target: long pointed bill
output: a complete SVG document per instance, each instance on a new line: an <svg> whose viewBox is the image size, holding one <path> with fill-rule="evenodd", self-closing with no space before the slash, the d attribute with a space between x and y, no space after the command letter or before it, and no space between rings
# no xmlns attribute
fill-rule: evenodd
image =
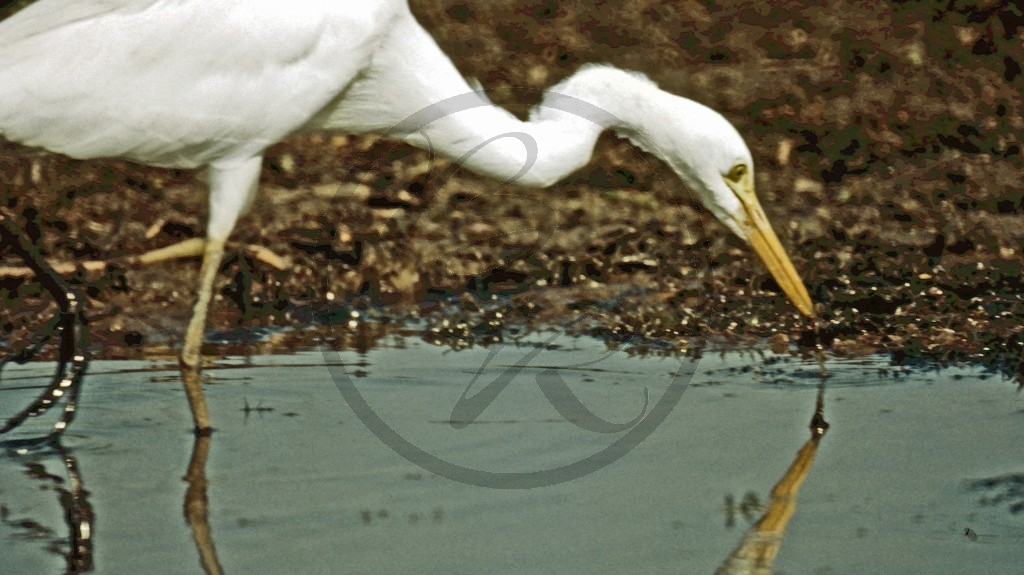
<svg viewBox="0 0 1024 575"><path fill-rule="evenodd" d="M798 274L775 233L754 193L751 178L746 178L737 184L729 182L744 208L747 221L738 222L741 229L747 232L747 239L754 250L793 305L805 316L814 317L814 308L806 287Z"/></svg>
<svg viewBox="0 0 1024 575"><path fill-rule="evenodd" d="M755 225L749 239L751 246L789 299L802 314L809 317L814 317L813 305L806 288L772 228L765 222L763 226Z"/></svg>

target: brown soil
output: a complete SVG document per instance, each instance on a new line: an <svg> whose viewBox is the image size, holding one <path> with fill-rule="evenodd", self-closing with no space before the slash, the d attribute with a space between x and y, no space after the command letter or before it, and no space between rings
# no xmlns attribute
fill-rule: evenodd
<svg viewBox="0 0 1024 575"><path fill-rule="evenodd" d="M589 166L548 191L503 187L407 147L366 137L298 136L268 151L260 199L232 236L241 244L259 244L293 260L294 268L282 273L239 250L228 253L209 322L216 330L235 330L222 338L241 344L271 326L302 327L265 338L259 352L307 344L330 324L363 347L398 324L419 331L428 340L458 347L505 337L522 327L565 327L618 341L632 337L642 350L674 354L708 338L769 339L775 345L847 354L889 350L899 357L981 361L1015 374L1019 370L1024 332L1021 300L1024 226L1022 66L1024 62L1024 23L1018 2L952 2L942 11L929 2L839 2L826 9L803 2L735 2L639 0L618 3L497 0L413 1L414 9L464 74L480 79L495 102L523 115L539 98L538 89L552 85L586 62L605 62L645 72L665 88L721 110L744 134L758 164L758 193L819 308L818 328L797 314L747 249L694 201L666 166L612 136L603 137ZM52 260L104 259L159 247L202 233L205 194L200 175L109 161L81 162L7 146L0 148L0 202ZM191 309L198 264L185 261L69 276L87 293L94 350L101 358L135 355L178 344ZM51 306L35 280L0 279L0 356L17 347ZM0 249L0 265L22 265L9 250Z"/></svg>

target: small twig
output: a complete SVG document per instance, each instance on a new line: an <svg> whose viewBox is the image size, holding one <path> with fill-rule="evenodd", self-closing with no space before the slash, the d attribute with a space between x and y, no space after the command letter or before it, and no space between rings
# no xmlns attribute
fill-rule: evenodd
<svg viewBox="0 0 1024 575"><path fill-rule="evenodd" d="M146 264L138 261L138 256L111 258L107 260L88 260L76 262L48 262L51 268L59 274L64 275L70 274L80 270L87 272L102 272L109 265L114 264L132 267ZM292 266L289 260L262 246L251 244L246 244L241 248L257 260L280 271L286 271ZM13 278L22 279L32 278L36 275L34 270L27 266L0 266L0 279L9 279ZM239 247L235 243L233 247Z"/></svg>

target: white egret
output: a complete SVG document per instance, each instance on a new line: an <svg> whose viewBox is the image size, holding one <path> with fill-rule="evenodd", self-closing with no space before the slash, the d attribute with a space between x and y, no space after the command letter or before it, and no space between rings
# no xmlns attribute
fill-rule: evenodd
<svg viewBox="0 0 1024 575"><path fill-rule="evenodd" d="M198 433L211 430L199 379L200 349L212 287L230 233L255 194L264 150L292 133L316 130L350 133L381 133L432 149L483 175L531 186L550 186L588 162L599 134L609 128L663 159L718 219L752 247L800 313L813 315L812 301L755 197L752 155L734 127L711 108L661 90L644 76L606 66L587 66L551 89L526 122L491 104L482 93L470 86L409 10L406 0L295 0L288 3L262 0L39 0L0 24L0 135L9 140L78 158L122 158L149 165L209 170L209 210L205 241L191 241L161 251L158 259L202 254L198 294L181 353L182 373Z"/></svg>

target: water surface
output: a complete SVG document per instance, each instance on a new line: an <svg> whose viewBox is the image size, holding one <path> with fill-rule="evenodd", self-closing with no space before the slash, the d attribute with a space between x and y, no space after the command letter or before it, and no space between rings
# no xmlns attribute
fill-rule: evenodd
<svg viewBox="0 0 1024 575"><path fill-rule="evenodd" d="M539 489L484 489L430 473L392 451L367 429L342 397L319 351L283 356L226 358L209 371L208 399L216 427L206 468L209 531L216 560L226 573L713 573L753 539L768 539L766 563L778 573L1017 573L1024 546L1024 514L1011 512L1024 501L1024 400L1012 383L970 367L908 371L880 359L828 360L822 413L832 427L819 441L809 431L822 373L816 361L753 353L707 353L699 360L631 357L594 340L559 337L548 347L537 347L552 336L541 334L514 346L453 352L405 338L363 354L343 351L338 357L360 393L384 422L419 448L461 466L500 473L553 469L599 452L623 434L590 432L565 419L540 390L537 374L554 372L593 415L613 424L627 422L643 413L645 387L652 407L684 373L696 373L670 415L645 441L616 461L582 478ZM98 573L200 573L199 553L183 511L187 485L183 480L194 447L187 407L174 362L94 361L86 378L79 416L63 442L86 491L93 563ZM69 529L61 502L73 488L62 455L53 450L10 451L0 459L0 573L62 573ZM479 371L469 396L494 381L528 353L540 350L470 425L452 427L453 408ZM5 369L0 401L5 415L33 392L16 388L45 382L48 364ZM774 533L764 534L765 514L772 516Z"/></svg>

